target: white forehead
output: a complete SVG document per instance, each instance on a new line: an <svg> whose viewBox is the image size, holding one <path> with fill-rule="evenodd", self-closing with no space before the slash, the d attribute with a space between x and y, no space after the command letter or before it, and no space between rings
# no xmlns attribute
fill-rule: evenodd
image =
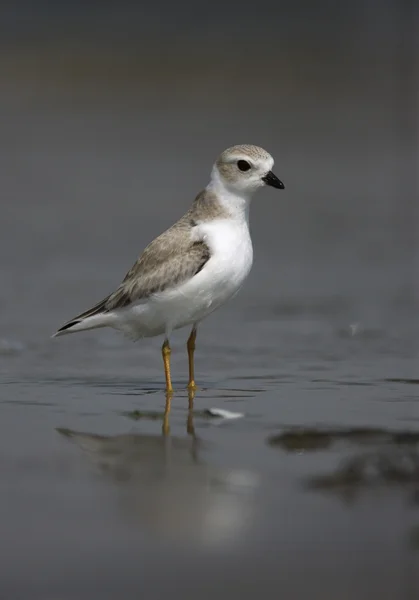
<svg viewBox="0 0 419 600"><path fill-rule="evenodd" d="M260 147L252 145L237 145L223 151L218 160L221 162L227 163L242 159L248 159L254 163L265 164L270 170L275 162L274 161L271 155L267 151Z"/></svg>

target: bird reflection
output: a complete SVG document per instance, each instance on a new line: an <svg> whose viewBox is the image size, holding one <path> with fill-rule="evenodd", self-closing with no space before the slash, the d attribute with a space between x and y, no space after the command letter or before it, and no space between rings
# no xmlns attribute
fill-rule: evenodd
<svg viewBox="0 0 419 600"><path fill-rule="evenodd" d="M193 409L193 397L191 392L189 399L189 409L186 420L186 437L170 435L170 420L171 397L166 398L161 434L132 433L121 435L101 435L58 428L59 433L69 439L81 449L84 456L98 469L117 491L117 505L125 519L140 525L155 534L203 543L235 542L244 535L251 520L254 504L254 492L258 483L257 477L251 472L234 469L221 469L210 466L204 459L205 444L196 436Z"/></svg>
<svg viewBox="0 0 419 600"><path fill-rule="evenodd" d="M188 408L187 429L187 433L191 435L195 435L195 432L193 418L193 412L194 400L196 392L196 388L188 388ZM167 392L166 395L165 412L164 410L162 430L163 435L168 435L170 432L170 426L169 422L171 407L171 401L173 396L173 392Z"/></svg>

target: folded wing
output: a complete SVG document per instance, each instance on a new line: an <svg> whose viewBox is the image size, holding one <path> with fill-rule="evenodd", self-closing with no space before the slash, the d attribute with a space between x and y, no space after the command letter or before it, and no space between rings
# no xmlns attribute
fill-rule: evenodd
<svg viewBox="0 0 419 600"><path fill-rule="evenodd" d="M171 288L193 277L201 271L210 258L210 252L208 246L202 241L194 241L192 234L193 228L189 220L183 219L177 223L150 243L136 262L126 275L116 291L87 311L73 318L65 324L56 332L56 336L83 330L107 326L109 314L115 310L122 309L135 302L144 300L155 294Z"/></svg>

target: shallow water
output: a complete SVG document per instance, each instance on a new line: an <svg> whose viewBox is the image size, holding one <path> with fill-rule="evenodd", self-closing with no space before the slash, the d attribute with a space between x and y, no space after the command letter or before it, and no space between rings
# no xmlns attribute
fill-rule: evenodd
<svg viewBox="0 0 419 600"><path fill-rule="evenodd" d="M418 595L419 415L418 409L416 257L414 198L402 170L391 170L395 155L411 157L410 140L395 140L382 104L382 120L370 109L370 124L381 135L359 147L355 122L337 122L328 127L304 122L305 110L291 112L287 125L272 126L279 113L269 112L258 122L246 122L246 106L234 115L206 106L206 122L189 110L140 108L124 96L69 99L63 95L32 90L29 98L13 85L2 94L2 112L8 115L3 134L1 177L7 208L0 222L0 259L3 283L0 293L1 436L0 441L2 541L2 598L115 598L148 597L252 598L259 594L290 598L389 599L414 598ZM198 389L193 410L188 412L186 330L174 334L172 355L175 392L169 417L164 420L164 383L158 338L133 344L112 332L91 332L53 340L48 338L64 321L111 292L145 244L185 210L196 192L205 184L212 159L224 146L248 140L265 146L278 158L275 170L286 185L286 192L263 191L254 202L251 215L256 264L239 297L207 320L199 330L196 356ZM213 407L244 414L236 420L215 419L206 412ZM350 111L364 110L360 101Z"/></svg>

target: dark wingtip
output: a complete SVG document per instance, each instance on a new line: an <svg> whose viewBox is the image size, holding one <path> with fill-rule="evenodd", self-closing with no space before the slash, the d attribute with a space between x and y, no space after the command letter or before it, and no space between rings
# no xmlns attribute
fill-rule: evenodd
<svg viewBox="0 0 419 600"><path fill-rule="evenodd" d="M59 329L58 329L57 333L64 331L68 329L81 322L80 320L76 320L72 321L63 326Z"/></svg>
<svg viewBox="0 0 419 600"><path fill-rule="evenodd" d="M66 324L56 331L52 336L53 338L61 335L67 330L74 326L75 325L81 322L81 320L74 320Z"/></svg>

